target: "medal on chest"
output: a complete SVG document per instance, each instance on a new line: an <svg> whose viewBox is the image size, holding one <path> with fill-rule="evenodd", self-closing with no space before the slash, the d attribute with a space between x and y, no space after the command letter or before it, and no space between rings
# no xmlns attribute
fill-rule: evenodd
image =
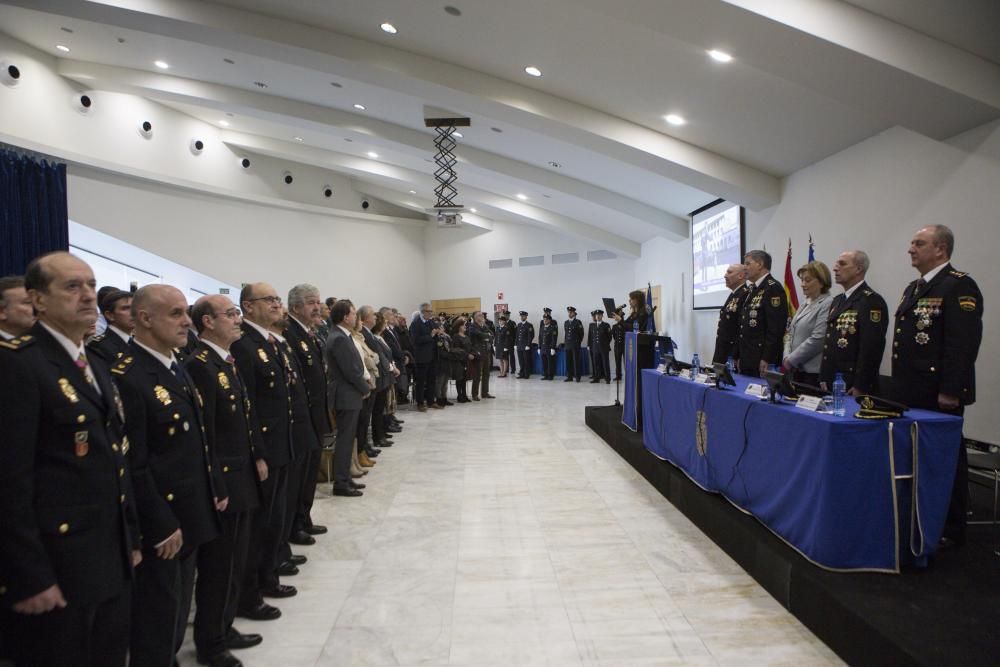
<svg viewBox="0 0 1000 667"><path fill-rule="evenodd" d="M919 330L915 337L915 341L921 345L926 345L930 340L929 332L925 331L932 326L934 319L940 316L941 312L942 298L924 298L918 299L913 309L913 314L916 320L915 327Z"/></svg>
<svg viewBox="0 0 1000 667"><path fill-rule="evenodd" d="M837 342L837 346L842 349L846 348L849 343L847 336L856 334L857 330L857 311L849 310L840 314L836 320L835 327L839 335Z"/></svg>

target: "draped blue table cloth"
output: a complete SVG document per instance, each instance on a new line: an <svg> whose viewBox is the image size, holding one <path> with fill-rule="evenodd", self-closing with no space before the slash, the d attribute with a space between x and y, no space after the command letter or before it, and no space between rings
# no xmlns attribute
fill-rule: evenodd
<svg viewBox="0 0 1000 667"><path fill-rule="evenodd" d="M923 410L909 410L902 419L866 420L852 417L859 407L849 396L845 418L799 409L788 403L770 404L742 393L748 384L762 380L736 375L737 387L722 390L643 369L643 443L652 454L677 466L702 489L724 495L735 506L752 515L815 564L829 569L898 572L903 564L925 565L942 535L961 441L962 418Z"/></svg>
<svg viewBox="0 0 1000 667"><path fill-rule="evenodd" d="M537 344L533 344L531 352L533 361L532 368L532 373L538 375L543 374L542 357L541 352ZM564 346L557 349L555 375L558 376L566 376L566 354ZM580 347L580 368L581 376L589 376L590 372L590 368L589 349L585 347Z"/></svg>

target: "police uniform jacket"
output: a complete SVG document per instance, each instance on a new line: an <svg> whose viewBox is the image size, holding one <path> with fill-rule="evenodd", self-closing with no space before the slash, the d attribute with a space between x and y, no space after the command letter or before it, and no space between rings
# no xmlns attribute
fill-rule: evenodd
<svg viewBox="0 0 1000 667"><path fill-rule="evenodd" d="M241 325L243 336L230 347L251 404L251 429L253 433L255 452L266 460L269 467L275 468L287 465L292 459L291 406L286 366L282 354L256 329L245 322Z"/></svg>
<svg viewBox="0 0 1000 667"><path fill-rule="evenodd" d="M312 424L308 397L302 376L302 372L298 360L288 340L278 340L278 348L281 353L282 360L287 370L289 396L291 407L291 419L290 426L293 448L293 458L297 459L306 456L309 451L320 449L320 442Z"/></svg>
<svg viewBox="0 0 1000 667"><path fill-rule="evenodd" d="M516 340L516 324L512 321L508 319L503 328L503 334L502 341L498 342L498 346L502 352L515 346Z"/></svg>
<svg viewBox="0 0 1000 667"><path fill-rule="evenodd" d="M101 394L95 391L59 342L40 324L36 324L28 335L0 342L0 472L0 604L8 608L57 584L70 605L90 605L116 596L124 590L131 576L131 550L139 548L131 484L125 454L128 447L124 435L118 396L105 364L95 355L87 355Z"/></svg>
<svg viewBox="0 0 1000 667"><path fill-rule="evenodd" d="M610 351L611 337L611 327L605 320L595 323L593 344L598 352L606 353Z"/></svg>
<svg viewBox="0 0 1000 667"><path fill-rule="evenodd" d="M974 367L982 337L983 298L977 284L968 274L955 270L948 263L929 282L915 281L907 287L896 310L892 356L892 375L897 394L901 401L912 406L936 409L938 394L957 396L962 406L975 403L975 378Z"/></svg>
<svg viewBox="0 0 1000 667"><path fill-rule="evenodd" d="M126 416L125 432L130 444L128 457L131 464L143 550L151 550L179 528L183 534L183 552L189 552L199 545L215 538L220 533L220 521L212 499L228 497L223 482L207 444L197 391L185 372L183 381L133 340L126 355L111 370L120 391Z"/></svg>
<svg viewBox="0 0 1000 667"><path fill-rule="evenodd" d="M749 291L745 283L731 292L720 310L715 347L713 358L713 363L725 363L729 357L738 357L737 347L742 307Z"/></svg>
<svg viewBox="0 0 1000 667"><path fill-rule="evenodd" d="M848 390L854 388L865 394L878 394L879 371L885 347L888 322L887 303L863 281L854 290L848 298L843 293L834 297L828 317L819 379L831 387L837 372L841 373Z"/></svg>
<svg viewBox="0 0 1000 667"><path fill-rule="evenodd" d="M564 333L565 347L569 349L579 349L584 337L584 331L582 322L576 318L571 319L567 319L564 324Z"/></svg>
<svg viewBox="0 0 1000 667"><path fill-rule="evenodd" d="M297 359L303 386L307 396L310 421L317 437L317 449L321 444L322 438L333 430L329 417L329 404L327 392L328 379L326 364L324 359L321 339L307 331L293 317L289 317L289 325L283 333Z"/></svg>
<svg viewBox="0 0 1000 667"><path fill-rule="evenodd" d="M550 323L543 325L540 337L539 347L542 354L551 356L551 350L557 349L558 341L558 325L555 321Z"/></svg>
<svg viewBox="0 0 1000 667"><path fill-rule="evenodd" d="M434 362L436 346L434 338L431 332L436 325L433 320L424 321L419 315L411 322L409 330L410 338L414 346L415 362L422 364Z"/></svg>
<svg viewBox="0 0 1000 667"><path fill-rule="evenodd" d="M768 363L779 364L783 350L783 341L788 319L788 306L787 297L783 287L772 275L768 274L758 288L751 284L741 312L738 351L741 369L745 371L756 372L756 367L762 359Z"/></svg>
<svg viewBox="0 0 1000 667"><path fill-rule="evenodd" d="M114 364L127 350L127 342L115 332L110 330L111 326L103 333L92 338L87 344L88 358L93 354L98 356L109 366Z"/></svg>
<svg viewBox="0 0 1000 667"><path fill-rule="evenodd" d="M234 363L229 363L202 341L191 354L184 367L202 398L206 438L209 448L221 470L229 500L226 512L232 513L250 511L260 506L260 500L255 462L257 457L252 443L251 432L250 404Z"/></svg>
<svg viewBox="0 0 1000 667"><path fill-rule="evenodd" d="M535 329L533 324L527 321L517 323L516 328L515 344L516 348L523 351L525 347L530 347L535 336Z"/></svg>
<svg viewBox="0 0 1000 667"><path fill-rule="evenodd" d="M624 348L625 335L626 331L623 321L616 321L611 327L611 333L615 348L620 349Z"/></svg>
<svg viewBox="0 0 1000 667"><path fill-rule="evenodd" d="M591 349L595 349L596 343L595 338L597 325L596 321L591 321L588 326L587 339L587 347Z"/></svg>

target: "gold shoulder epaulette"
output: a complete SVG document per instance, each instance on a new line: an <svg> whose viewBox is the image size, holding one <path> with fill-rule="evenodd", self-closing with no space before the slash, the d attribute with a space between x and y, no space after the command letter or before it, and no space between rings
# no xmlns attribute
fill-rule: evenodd
<svg viewBox="0 0 1000 667"><path fill-rule="evenodd" d="M98 343L104 340L106 336L106 334L102 333L91 338L90 342L94 343Z"/></svg>
<svg viewBox="0 0 1000 667"><path fill-rule="evenodd" d="M866 296L870 296L874 293L873 290L867 289L864 290L864 295Z"/></svg>
<svg viewBox="0 0 1000 667"><path fill-rule="evenodd" d="M968 275L966 272L963 272L952 269L950 272L951 275L957 278L962 278Z"/></svg>
<svg viewBox="0 0 1000 667"><path fill-rule="evenodd" d="M123 375L133 366L134 358L131 354L122 358L111 369L112 374Z"/></svg>
<svg viewBox="0 0 1000 667"><path fill-rule="evenodd" d="M194 356L201 361L207 363L209 359L209 352L207 349L203 349Z"/></svg>
<svg viewBox="0 0 1000 667"><path fill-rule="evenodd" d="M36 339L31 335L25 335L4 341L0 341L0 347L13 350L23 349L34 343Z"/></svg>

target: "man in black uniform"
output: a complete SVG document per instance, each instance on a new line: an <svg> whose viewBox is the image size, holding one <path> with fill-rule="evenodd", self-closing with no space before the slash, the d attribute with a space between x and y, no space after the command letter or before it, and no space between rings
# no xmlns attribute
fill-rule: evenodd
<svg viewBox="0 0 1000 667"><path fill-rule="evenodd" d="M92 338L87 344L88 350L99 356L109 365L114 364L126 352L128 343L131 337L134 325L131 311L132 293L120 290L116 290L107 294L101 304L101 312L108 325L104 332Z"/></svg>
<svg viewBox="0 0 1000 667"><path fill-rule="evenodd" d="M594 378L590 382L598 384L602 378L606 384L610 384L610 366L609 357L611 342L611 326L603 320L604 311L599 309L594 311L596 317L594 339L594 351L592 356L595 365Z"/></svg>
<svg viewBox="0 0 1000 667"><path fill-rule="evenodd" d="M596 341L597 311L595 310L590 313L592 319L588 326L587 339L588 355L590 363L590 374L592 383L597 379L598 363L595 358L596 348Z"/></svg>
<svg viewBox="0 0 1000 667"><path fill-rule="evenodd" d="M140 560L132 494L125 456L129 446L124 438L120 400L103 360L84 353L83 336L96 320L95 281L89 265L67 253L59 252L41 256L28 265L24 284L39 318L28 334L0 341L0 491L0 621L5 635L0 655L25 665L125 665L128 642L132 565Z"/></svg>
<svg viewBox="0 0 1000 667"><path fill-rule="evenodd" d="M781 284L770 275L771 256L763 250L752 250L745 255L746 274L750 282L749 291L741 312L737 351L737 360L739 372L747 376L760 377L770 364L780 364L783 350L783 340L788 319L788 307L787 296Z"/></svg>
<svg viewBox="0 0 1000 667"><path fill-rule="evenodd" d="M183 640L191 599L198 548L220 535L219 511L226 510L228 500L221 474L206 441L199 395L172 350L185 344L190 323L185 296L173 286L157 284L142 287L133 295L134 336L124 357L112 368L127 415L125 427L143 545L143 563L137 568L131 632L130 665L172 665Z"/></svg>
<svg viewBox="0 0 1000 667"><path fill-rule="evenodd" d="M844 294L834 297L828 316L820 374L821 385L827 390L831 388L837 373L841 373L850 395L879 394L879 372L884 350L888 318L887 306L883 298L871 289L865 281L865 276L870 264L867 254L859 250L842 252L833 268L835 281L845 289Z"/></svg>
<svg viewBox="0 0 1000 667"><path fill-rule="evenodd" d="M906 288L895 313L895 331L892 353L892 377L897 400L909 406L959 415L964 414L964 407L975 402L975 364L982 336L983 298L977 284L968 274L956 270L949 264L954 248L954 234L945 225L932 225L919 230L912 238L909 251L912 265L922 276ZM950 504L942 541L945 546L964 544L968 501L967 454L964 445L960 448Z"/></svg>
<svg viewBox="0 0 1000 667"><path fill-rule="evenodd" d="M517 366L516 361L517 355L516 346L514 342L516 338L516 325L509 312L505 312L505 345L507 349L506 353L507 363L507 374L517 372Z"/></svg>
<svg viewBox="0 0 1000 667"><path fill-rule="evenodd" d="M251 404L251 426L256 454L267 462L268 476L261 484L261 506L252 523L249 551L237 614L255 620L271 620L280 617L280 610L263 602L263 596L278 598L291 597L297 593L295 587L281 584L277 570L279 565L278 552L285 535L284 528L288 480L288 468L293 456L291 436L291 406L288 379L289 369L277 345L277 339L268 329L282 317L281 300L272 286L265 283L252 283L241 290L240 300L244 317L241 327L243 335L230 349Z"/></svg>
<svg viewBox="0 0 1000 667"><path fill-rule="evenodd" d="M531 345L535 335L534 325L527 321L528 313L522 310L519 313L521 320L516 326L514 346L515 345L517 353L517 361L519 368L518 378L523 379L530 378L533 367L533 359L531 353Z"/></svg>
<svg viewBox="0 0 1000 667"><path fill-rule="evenodd" d="M222 533L218 538L201 546L197 555L196 610L194 625L194 639L199 663L232 667L240 664L227 649L253 646L263 641L259 634L241 634L232 627L249 546L252 513L260 506L258 482L267 478L266 462L256 455L251 441L250 406L230 352L230 346L242 336L240 312L227 296L209 295L200 298L193 307L194 326L199 332L200 342L186 362L185 368L202 400L206 440L218 463L230 501L221 516Z"/></svg>
<svg viewBox="0 0 1000 667"><path fill-rule="evenodd" d="M731 291L720 311L715 348L712 361L716 363L726 363L729 358L736 358L738 354L737 350L742 307L748 293L748 288L746 282L746 267L742 264L733 264L728 267L725 276L726 285Z"/></svg>
<svg viewBox="0 0 1000 667"><path fill-rule="evenodd" d="M622 310L617 310L610 315L615 323L611 328L613 343L613 348L615 363L615 381L622 380L622 362L623 358L626 332L624 324L624 316Z"/></svg>
<svg viewBox="0 0 1000 667"><path fill-rule="evenodd" d="M564 340L566 355L566 368L567 376L564 382L580 381L580 347L584 336L583 323L576 319L576 307L567 307L568 317L564 324Z"/></svg>
<svg viewBox="0 0 1000 667"><path fill-rule="evenodd" d="M539 348L543 369L543 375L542 380L553 380L556 372L556 360L558 348L557 342L558 338L558 325L552 319L551 314L546 313L543 318L543 323L539 338Z"/></svg>
<svg viewBox="0 0 1000 667"><path fill-rule="evenodd" d="M20 276L7 276L0 279L0 340L9 340L29 333L36 320L31 299L24 286L24 278Z"/></svg>

